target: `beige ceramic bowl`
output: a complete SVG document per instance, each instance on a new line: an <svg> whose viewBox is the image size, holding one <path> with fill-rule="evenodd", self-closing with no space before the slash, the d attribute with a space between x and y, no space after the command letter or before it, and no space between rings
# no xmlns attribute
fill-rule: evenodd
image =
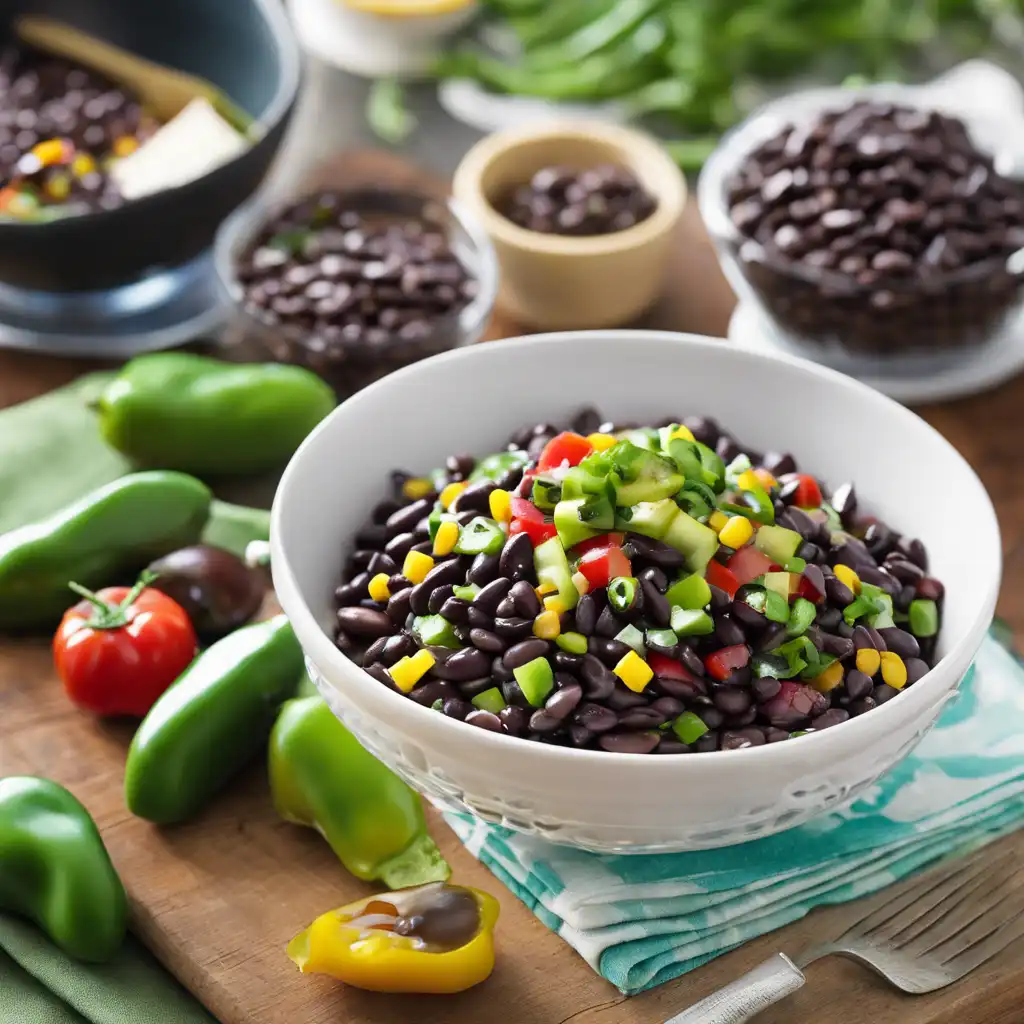
<svg viewBox="0 0 1024 1024"><path fill-rule="evenodd" d="M685 178L665 150L652 137L624 127L579 122L511 130L490 135L470 150L455 173L453 188L456 199L481 220L495 247L501 272L500 306L522 324L538 329L593 328L620 326L636 319L657 299L664 282L667 252L687 198ZM562 165L581 170L609 162L630 168L659 203L650 218L627 230L600 236L570 237L525 230L501 215L493 204L546 166Z"/></svg>

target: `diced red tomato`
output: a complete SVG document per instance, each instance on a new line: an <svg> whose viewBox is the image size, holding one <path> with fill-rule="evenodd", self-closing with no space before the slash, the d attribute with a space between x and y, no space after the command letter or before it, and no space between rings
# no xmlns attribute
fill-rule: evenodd
<svg viewBox="0 0 1024 1024"><path fill-rule="evenodd" d="M563 465L576 466L588 455L594 450L592 444L583 436L573 432L562 432L551 439L544 448L538 461L538 467L540 471L549 470Z"/></svg>
<svg viewBox="0 0 1024 1024"><path fill-rule="evenodd" d="M695 679L694 675L679 661L652 651L648 651L646 657L647 662L656 676L682 681L691 682Z"/></svg>
<svg viewBox="0 0 1024 1024"><path fill-rule="evenodd" d="M740 585L740 581L730 569L713 559L708 566L705 577L709 585L717 587L727 593L729 597L733 598Z"/></svg>
<svg viewBox="0 0 1024 1024"><path fill-rule="evenodd" d="M798 474L799 483L795 495L795 504L801 508L819 508L823 500L820 488L816 480L807 474Z"/></svg>
<svg viewBox="0 0 1024 1024"><path fill-rule="evenodd" d="M752 545L748 545L736 551L736 552L729 560L727 568L736 578L740 586L749 583L760 576L772 570L773 563L769 557Z"/></svg>
<svg viewBox="0 0 1024 1024"><path fill-rule="evenodd" d="M813 603L820 603L825 597L817 591L807 578L801 575L797 587L796 596L805 598Z"/></svg>
<svg viewBox="0 0 1024 1024"><path fill-rule="evenodd" d="M557 534L556 525L545 521L543 512L532 503L524 498L514 497L511 500L511 512L512 518L509 529L510 535L524 533L528 535L534 548Z"/></svg>
<svg viewBox="0 0 1024 1024"><path fill-rule="evenodd" d="M705 667L709 675L719 681L723 681L733 672L746 666L750 658L750 649L745 645L740 644L727 647L709 654L704 660Z"/></svg>
<svg viewBox="0 0 1024 1024"><path fill-rule="evenodd" d="M584 540L573 546L572 551L577 554L581 555L595 548L605 547L610 544L621 546L624 541L624 534L620 533L606 533Z"/></svg>
<svg viewBox="0 0 1024 1024"><path fill-rule="evenodd" d="M605 587L616 577L628 577L632 575L631 563L618 544L607 543L590 548L579 560L578 571L584 575L591 587Z"/></svg>

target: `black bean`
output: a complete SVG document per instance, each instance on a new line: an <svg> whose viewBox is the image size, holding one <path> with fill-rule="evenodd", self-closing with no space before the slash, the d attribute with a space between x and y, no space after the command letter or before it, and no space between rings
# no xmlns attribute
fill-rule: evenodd
<svg viewBox="0 0 1024 1024"><path fill-rule="evenodd" d="M862 581L879 587L892 596L898 595L901 589L901 584L889 573L877 568L863 567L859 573Z"/></svg>
<svg viewBox="0 0 1024 1024"><path fill-rule="evenodd" d="M412 532L421 519L430 514L434 502L424 498L412 502L392 514L386 521L387 537L391 539L401 534Z"/></svg>
<svg viewBox="0 0 1024 1024"><path fill-rule="evenodd" d="M395 624L385 612L361 607L345 607L337 610L337 621L344 631L351 636L358 637L377 637L389 635L395 632Z"/></svg>
<svg viewBox="0 0 1024 1024"><path fill-rule="evenodd" d="M492 582L498 573L499 559L497 555L489 555L481 553L474 558L466 576L467 583L474 584L482 587Z"/></svg>
<svg viewBox="0 0 1024 1024"><path fill-rule="evenodd" d="M936 601L941 601L944 595L944 585L939 581L933 578L927 577L918 582L916 589L916 596L922 599L928 599Z"/></svg>
<svg viewBox="0 0 1024 1024"><path fill-rule="evenodd" d="M751 687L751 691L756 701L760 703L770 700L776 696L781 690L781 681L772 677L760 677L752 680Z"/></svg>
<svg viewBox="0 0 1024 1024"><path fill-rule="evenodd" d="M434 566L425 576L422 583L433 589L442 586L463 584L465 580L465 570L457 558L442 562Z"/></svg>
<svg viewBox="0 0 1024 1024"><path fill-rule="evenodd" d="M524 709L512 706L507 706L498 712L498 717L506 734L514 736L522 736L529 727L530 716Z"/></svg>
<svg viewBox="0 0 1024 1024"><path fill-rule="evenodd" d="M513 679L513 672L504 666L502 656L498 655L492 660L491 675L499 682L503 683Z"/></svg>
<svg viewBox="0 0 1024 1024"><path fill-rule="evenodd" d="M790 738L790 731L770 726L765 726L762 730L768 744L782 741Z"/></svg>
<svg viewBox="0 0 1024 1024"><path fill-rule="evenodd" d="M385 646L393 637L385 635L380 637L368 646L363 656L362 663L363 667L378 661L383 661L383 655ZM391 664L391 661L386 664Z"/></svg>
<svg viewBox="0 0 1024 1024"><path fill-rule="evenodd" d="M531 581L536 578L533 555L533 546L528 536L523 532L508 539L501 552L499 566L501 574L511 580L517 581L522 580Z"/></svg>
<svg viewBox="0 0 1024 1024"><path fill-rule="evenodd" d="M374 552L367 565L366 570L370 577L383 573L387 574L389 577L399 572L399 566L390 556L382 552Z"/></svg>
<svg viewBox="0 0 1024 1024"><path fill-rule="evenodd" d="M598 743L601 748L610 752L629 754L648 754L653 752L659 743L659 735L654 732L633 732L631 733L623 733L605 734L599 737Z"/></svg>
<svg viewBox="0 0 1024 1024"><path fill-rule="evenodd" d="M507 594L512 585L509 579L499 577L483 587L473 600L472 605L481 611L493 616L498 606Z"/></svg>
<svg viewBox="0 0 1024 1024"><path fill-rule="evenodd" d="M588 641L588 653L595 655L607 665L612 668L624 657L628 654L631 648L623 642L608 638L592 637Z"/></svg>
<svg viewBox="0 0 1024 1024"><path fill-rule="evenodd" d="M764 732L757 728L743 728L736 730L727 730L722 733L721 742L721 749L728 750L743 749L749 747L763 745L766 741Z"/></svg>
<svg viewBox="0 0 1024 1024"><path fill-rule="evenodd" d="M572 719L574 723L585 728L591 733L602 733L614 728L617 723L617 715L607 707L590 702L584 702L576 708L572 715Z"/></svg>
<svg viewBox="0 0 1024 1024"><path fill-rule="evenodd" d="M607 706L613 710L620 712L631 708L645 705L648 701L642 694L634 692L617 681L612 693L606 700Z"/></svg>
<svg viewBox="0 0 1024 1024"><path fill-rule="evenodd" d="M915 657L911 657L905 661L907 672L907 685L914 683L924 676L930 669L927 663L922 659Z"/></svg>
<svg viewBox="0 0 1024 1024"><path fill-rule="evenodd" d="M386 527L382 525L368 524L361 529L356 535L355 540L356 547L377 550L383 548L393 555L392 551L387 546L389 535Z"/></svg>
<svg viewBox="0 0 1024 1024"><path fill-rule="evenodd" d="M407 587L397 593L393 593L387 604L387 613L390 619L398 625L403 625L411 611L411 601L412 587Z"/></svg>
<svg viewBox="0 0 1024 1024"><path fill-rule="evenodd" d="M540 600L530 583L521 579L512 586L509 595L513 600L515 612L522 617L533 618L541 613L542 607Z"/></svg>
<svg viewBox="0 0 1024 1024"><path fill-rule="evenodd" d="M852 537L848 537L841 543L830 550L830 561L833 565L844 564L858 572L862 569L876 569L876 563L862 542Z"/></svg>
<svg viewBox="0 0 1024 1024"><path fill-rule="evenodd" d="M812 729L819 730L827 728L843 723L849 719L850 714L847 710L840 708L830 708L819 715L812 720Z"/></svg>
<svg viewBox="0 0 1024 1024"><path fill-rule="evenodd" d="M624 628L625 622L618 617L610 605L606 605L598 617L594 631L599 637L611 638L615 636Z"/></svg>
<svg viewBox="0 0 1024 1024"><path fill-rule="evenodd" d="M432 591L428 600L428 609L430 614L438 614L446 601L454 596L454 585L449 584L441 587L438 587Z"/></svg>
<svg viewBox="0 0 1024 1024"><path fill-rule="evenodd" d="M856 650L869 649L878 649L872 636L867 627L862 625L854 626L852 639Z"/></svg>
<svg viewBox="0 0 1024 1024"><path fill-rule="evenodd" d="M885 570L901 583L905 585L914 584L924 576L923 570L919 567L905 558L889 556L885 561Z"/></svg>
<svg viewBox="0 0 1024 1024"><path fill-rule="evenodd" d="M438 680L430 680L417 686L409 693L409 697L421 705L429 707L439 700L444 701L451 698L457 698L457 694L451 684Z"/></svg>
<svg viewBox="0 0 1024 1024"><path fill-rule="evenodd" d="M925 573L928 569L928 558L926 549L922 542L917 539L903 537L897 543L897 549L912 563L918 567Z"/></svg>
<svg viewBox="0 0 1024 1024"><path fill-rule="evenodd" d="M710 729L717 729L724 723L725 717L723 713L715 707L711 706L699 707L696 712L708 727Z"/></svg>
<svg viewBox="0 0 1024 1024"><path fill-rule="evenodd" d="M399 563L403 560L408 553L417 542L415 534L411 532L407 532L395 536L388 540L384 550L392 559Z"/></svg>
<svg viewBox="0 0 1024 1024"><path fill-rule="evenodd" d="M584 657L561 650L556 650L551 658L555 669L574 675L578 674Z"/></svg>
<svg viewBox="0 0 1024 1024"><path fill-rule="evenodd" d="M887 644L879 631L871 626L864 626L871 638L872 643L876 650L883 652L887 651Z"/></svg>
<svg viewBox="0 0 1024 1024"><path fill-rule="evenodd" d="M493 630L494 618L475 606L471 604L468 614L468 623L471 628L477 628L489 630Z"/></svg>
<svg viewBox="0 0 1024 1024"><path fill-rule="evenodd" d="M545 657L548 653L550 646L548 641L537 638L531 638L515 644L506 650L501 661L510 670L518 668L539 657Z"/></svg>
<svg viewBox="0 0 1024 1024"><path fill-rule="evenodd" d="M334 638L334 642L337 649L343 652L347 652L351 651L354 645L352 639L339 628L335 630Z"/></svg>
<svg viewBox="0 0 1024 1024"><path fill-rule="evenodd" d="M715 619L715 638L722 647L744 644L745 640L743 629L727 614L722 614Z"/></svg>
<svg viewBox="0 0 1024 1024"><path fill-rule="evenodd" d="M468 714L465 719L465 723L494 732L499 732L503 731L501 721L498 716L488 711L479 709L475 709Z"/></svg>
<svg viewBox="0 0 1024 1024"><path fill-rule="evenodd" d="M685 564L685 556L676 549L663 542L632 533L627 533L625 537L624 548L628 547L632 552L631 557L637 557L663 569L677 569Z"/></svg>
<svg viewBox="0 0 1024 1024"><path fill-rule="evenodd" d="M669 586L669 582L667 576L662 570L655 566L651 566L641 571L639 578L650 582L660 594L664 594L667 590Z"/></svg>
<svg viewBox="0 0 1024 1024"><path fill-rule="evenodd" d="M458 690L462 697L466 699L470 699L490 689L494 688L495 682L490 674L480 677L467 680L462 680L458 681Z"/></svg>
<svg viewBox="0 0 1024 1024"><path fill-rule="evenodd" d="M682 701L670 696L661 696L652 701L650 706L656 709L663 714L666 720L670 720L675 718L685 710L685 705Z"/></svg>
<svg viewBox="0 0 1024 1024"><path fill-rule="evenodd" d="M432 589L425 581L412 587L410 594L410 608L413 613L418 616L424 616L429 614L429 602L432 591Z"/></svg>
<svg viewBox="0 0 1024 1024"><path fill-rule="evenodd" d="M455 625L451 630L461 645L467 645L470 643L469 636L472 628L467 625Z"/></svg>
<svg viewBox="0 0 1024 1024"><path fill-rule="evenodd" d="M840 517L845 526L850 524L857 510L857 498L854 485L850 482L841 485L833 491L831 504Z"/></svg>
<svg viewBox="0 0 1024 1024"><path fill-rule="evenodd" d="M445 462L445 468L450 478L458 480L466 478L474 469L476 462L475 458L471 454L449 455Z"/></svg>
<svg viewBox="0 0 1024 1024"><path fill-rule="evenodd" d="M800 546L796 553L798 557L802 558L809 563L808 568L813 563L817 563L823 561L825 554L824 550L818 545L805 540Z"/></svg>
<svg viewBox="0 0 1024 1024"><path fill-rule="evenodd" d="M451 623L458 625L466 625L468 622L468 616L470 605L467 601L454 597L450 597L445 601L440 610L440 614Z"/></svg>
<svg viewBox="0 0 1024 1024"><path fill-rule="evenodd" d="M844 684L847 695L851 701L859 700L869 695L872 691L874 685L872 679L860 670L854 668L847 671L844 680Z"/></svg>
<svg viewBox="0 0 1024 1024"><path fill-rule="evenodd" d="M808 564L805 569L803 575L808 582L820 598L825 598L826 594L826 582L824 576L820 567L813 564Z"/></svg>
<svg viewBox="0 0 1024 1024"><path fill-rule="evenodd" d="M394 593L412 586L411 582L405 577L399 573L391 576L388 580L388 585L389 591Z"/></svg>
<svg viewBox="0 0 1024 1024"><path fill-rule="evenodd" d="M835 632L837 627L842 620L842 612L837 608L829 606L821 603L817 608L815 622L821 629L827 632Z"/></svg>
<svg viewBox="0 0 1024 1024"><path fill-rule="evenodd" d="M849 704L847 709L852 716L857 716L877 707L877 703L872 696L868 696L860 700L853 701Z"/></svg>
<svg viewBox="0 0 1024 1024"><path fill-rule="evenodd" d="M704 675L705 671L703 662L699 655L691 648L682 644L679 653L679 659L687 670L696 676L700 677Z"/></svg>
<svg viewBox="0 0 1024 1024"><path fill-rule="evenodd" d="M486 653L473 647L457 650L443 663L435 664L432 671L439 678L451 681L462 682L483 677L489 675L491 659Z"/></svg>
<svg viewBox="0 0 1024 1024"><path fill-rule="evenodd" d="M722 683L723 686L732 687L745 687L749 685L752 679L752 671L749 665L736 669L730 673Z"/></svg>
<svg viewBox="0 0 1024 1024"><path fill-rule="evenodd" d="M825 592L828 600L834 605L845 607L855 600L855 596L854 592L835 576L831 576L825 579Z"/></svg>
<svg viewBox="0 0 1024 1024"><path fill-rule="evenodd" d="M474 711L474 706L469 702L457 697L453 697L445 700L442 705L442 711L445 716L453 718L460 721L464 721L468 715Z"/></svg>
<svg viewBox="0 0 1024 1024"><path fill-rule="evenodd" d="M920 653L920 647L916 638L911 634L897 627L881 628L878 631L884 641L888 651L896 653L905 661L909 658L917 658Z"/></svg>
<svg viewBox="0 0 1024 1024"><path fill-rule="evenodd" d="M533 712L529 720L529 727L532 731L540 733L546 733L553 732L563 727L563 719L551 714L545 709L541 709Z"/></svg>
<svg viewBox="0 0 1024 1024"><path fill-rule="evenodd" d="M652 706L638 706L620 713L618 719L618 728L628 730L657 728L666 722L667 716Z"/></svg>
<svg viewBox="0 0 1024 1024"><path fill-rule="evenodd" d="M506 648L506 642L496 634L489 630L478 628L472 628L469 633L469 641L477 648L491 654L502 654Z"/></svg>
<svg viewBox="0 0 1024 1024"><path fill-rule="evenodd" d="M560 689L571 686L577 685L577 680L570 674L563 672L555 672L553 677L555 688Z"/></svg>
<svg viewBox="0 0 1024 1024"><path fill-rule="evenodd" d="M897 695L899 691L885 683L881 683L874 686L872 697L877 705L883 704Z"/></svg>
<svg viewBox="0 0 1024 1024"><path fill-rule="evenodd" d="M730 715L741 714L750 707L751 699L750 695L746 690L731 686L722 685L714 687L711 695L714 706L725 714Z"/></svg>
<svg viewBox="0 0 1024 1024"><path fill-rule="evenodd" d="M525 639L532 634L533 626L532 620L517 618L509 618L499 617L494 620L493 631L511 642Z"/></svg>
<svg viewBox="0 0 1024 1024"><path fill-rule="evenodd" d="M659 740L658 746L654 752L656 754L683 754L692 752L690 747L674 738L669 738L663 733Z"/></svg>
<svg viewBox="0 0 1024 1024"><path fill-rule="evenodd" d="M370 578L368 573L363 572L351 579L348 583L338 587L334 594L335 604L340 607L357 603L368 596L367 586Z"/></svg>
<svg viewBox="0 0 1024 1024"><path fill-rule="evenodd" d="M892 548L899 537L884 524L876 521L869 524L864 534L864 543L868 550L876 560L881 561Z"/></svg>
<svg viewBox="0 0 1024 1024"><path fill-rule="evenodd" d="M719 746L719 736L716 730L711 730L699 738L692 746L693 751L698 752L711 752L717 750Z"/></svg>
<svg viewBox="0 0 1024 1024"><path fill-rule="evenodd" d="M714 448L721 433L719 425L713 418L707 417L694 416L685 418L684 423L697 441L709 447Z"/></svg>
<svg viewBox="0 0 1024 1024"><path fill-rule="evenodd" d="M584 726L576 724L570 724L568 728L568 734L572 745L577 748L581 748L587 746L593 738L593 734Z"/></svg>
<svg viewBox="0 0 1024 1024"><path fill-rule="evenodd" d="M365 550L357 550L349 557L346 568L346 575L351 577L363 571L368 571L369 565L375 555L380 554L379 551Z"/></svg>
<svg viewBox="0 0 1024 1024"><path fill-rule="evenodd" d="M599 612L597 601L593 594L588 593L581 597L575 609L575 629L586 637L593 634L595 630Z"/></svg>
<svg viewBox="0 0 1024 1024"><path fill-rule="evenodd" d="M375 524L385 524L390 516L402 508L402 503L396 500L390 499L385 499L377 504L374 508L371 517Z"/></svg>
<svg viewBox="0 0 1024 1024"><path fill-rule="evenodd" d="M671 618L671 607L668 601L653 582L647 579L642 579L639 584L643 594L643 612L646 619L655 625L665 628L669 626Z"/></svg>
<svg viewBox="0 0 1024 1024"><path fill-rule="evenodd" d="M496 485L490 480L481 480L469 485L457 497L453 503L451 511L458 513L468 511L487 516L490 516L489 503L489 496L496 489Z"/></svg>
<svg viewBox="0 0 1024 1024"><path fill-rule="evenodd" d="M795 460L791 454L787 453L781 453L770 451L764 455L761 465L776 477L795 472L797 471L797 466Z"/></svg>
<svg viewBox="0 0 1024 1024"><path fill-rule="evenodd" d="M732 600L726 592L711 584L709 588L711 593L710 606L711 611L715 613L726 611L731 606Z"/></svg>
<svg viewBox="0 0 1024 1024"><path fill-rule="evenodd" d="M573 681L550 695L545 704L545 711L557 719L564 719L572 712L582 699L583 691L579 683Z"/></svg>
<svg viewBox="0 0 1024 1024"><path fill-rule="evenodd" d="M840 621L834 631L838 635L845 638L853 638L854 627L850 626L844 621Z"/></svg>
<svg viewBox="0 0 1024 1024"><path fill-rule="evenodd" d="M495 616L498 617L508 618L517 616L517 607L515 602L511 596L507 596L500 601L495 610Z"/></svg>
<svg viewBox="0 0 1024 1024"><path fill-rule="evenodd" d="M610 696L615 687L616 677L598 658L591 654L587 654L582 659L579 674L586 689L587 696L593 700L603 700Z"/></svg>
<svg viewBox="0 0 1024 1024"><path fill-rule="evenodd" d="M393 664L403 657L415 655L417 648L415 639L409 633L403 632L386 639L383 661L387 666Z"/></svg>

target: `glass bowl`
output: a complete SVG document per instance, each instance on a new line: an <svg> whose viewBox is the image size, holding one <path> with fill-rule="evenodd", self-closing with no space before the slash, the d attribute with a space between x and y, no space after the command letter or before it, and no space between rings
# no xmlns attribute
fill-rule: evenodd
<svg viewBox="0 0 1024 1024"><path fill-rule="evenodd" d="M230 219L217 237L213 264L233 307L233 316L222 340L228 357L240 351L248 358L261 358L308 367L329 382L342 395L351 394L387 373L418 360L481 339L495 304L498 275L495 253L486 232L454 202L404 190L363 187L345 190L321 189L273 206L257 200ZM277 217L307 199L313 201L323 192L337 192L343 197L337 211L353 212L369 220L388 222L415 220L444 235L449 248L475 285L475 295L464 305L429 323L429 329L411 335L398 323L391 329L375 328L371 343L345 345L325 331L323 322L310 316L304 323L272 323L257 305L246 301L246 287L239 274L240 261ZM344 317L338 313L337 325L342 326Z"/></svg>
<svg viewBox="0 0 1024 1024"><path fill-rule="evenodd" d="M889 374L932 372L990 354L995 348L1017 343L1012 327L1022 318L1022 286L1024 282L1024 249L923 278L883 277L869 285L860 284L853 276L783 258L742 233L730 218L728 191L733 175L752 152L787 125L808 126L824 112L846 109L859 100L880 100L956 116L964 122L975 145L992 156L999 174L1017 178L1024 161L1020 140L1024 132L1019 88L1016 105L997 107L998 117L978 108L969 89L954 88L956 80L950 76L924 86L879 85L856 89L844 88L806 90L769 103L726 135L704 168L697 187L700 210L727 277L743 303L753 305L763 326L786 348L854 374L883 366Z"/></svg>

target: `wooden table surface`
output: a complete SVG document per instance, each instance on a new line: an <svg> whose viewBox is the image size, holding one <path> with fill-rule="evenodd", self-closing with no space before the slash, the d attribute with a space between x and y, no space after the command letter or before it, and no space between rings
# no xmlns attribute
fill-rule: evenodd
<svg viewBox="0 0 1024 1024"><path fill-rule="evenodd" d="M174 829L155 829L128 814L121 799L121 777L128 730L96 722L72 710L59 690L44 642L0 643L0 775L22 772L45 774L69 786L93 812L131 895L135 929L172 971L226 1024L390 1024L410 1020L471 1024L497 1019L536 1024L656 1024L782 947L793 952L816 938L837 934L856 908L830 909L757 941L677 981L628 1001L590 970L565 943L553 935L460 847L446 827L432 814L432 830L452 862L456 879L492 890L501 897L500 958L494 977L480 989L449 1000L416 1000L345 991L325 979L299 977L282 953L287 939L320 911L358 897L367 889L344 874L321 839L278 821L270 809L263 770L256 768L193 823ZM766 1024L828 1021L837 1024L994 1024L1020 1021L1024 950L1013 950L949 991L912 1000L895 995L865 970L834 958L810 969L811 984L781 1009L762 1016ZM1020 636L1024 634L1024 462L1018 454L1020 410L1024 405L1023 377L984 395L919 410L973 463L994 498L1003 530L1006 564L1000 611ZM723 335L734 302L692 206L666 274L665 298L643 326ZM40 394L98 366L94 363L0 352L0 408ZM332 174L348 180L409 174L393 157L358 154L334 165ZM496 316L490 336L517 334L516 325ZM1005 840L1024 851L1024 837Z"/></svg>

